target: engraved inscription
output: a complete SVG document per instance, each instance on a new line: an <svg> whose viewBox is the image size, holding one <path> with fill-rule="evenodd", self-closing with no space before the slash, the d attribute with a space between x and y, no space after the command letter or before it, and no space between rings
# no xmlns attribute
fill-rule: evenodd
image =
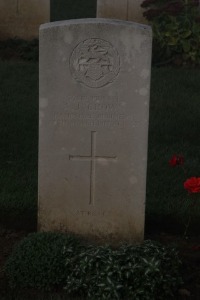
<svg viewBox="0 0 200 300"><path fill-rule="evenodd" d="M92 38L84 41L78 44L74 50L70 58L70 67L71 73L76 80L89 87L94 88L99 88L104 86L108 84L114 80L118 74L120 69L120 60L119 55L116 49L108 42L104 40L96 38Z"/></svg>
<svg viewBox="0 0 200 300"><path fill-rule="evenodd" d="M112 157L108 156L96 156L96 138L97 132L93 131L91 131L91 147L90 156L83 156L79 155L75 156L73 155L69 155L69 160L76 161L89 161L90 163L90 196L89 205L94 205L95 199L95 185L96 177L95 179L96 173L95 171L96 167L96 162L99 161L115 161L117 160L117 156Z"/></svg>
<svg viewBox="0 0 200 300"><path fill-rule="evenodd" d="M83 102L92 102L101 103L107 101L110 103L111 102L113 102L118 103L119 101L119 100L118 96L106 96L108 95L104 96L103 95L99 96L101 95L95 96L84 96L78 95L80 96L68 96L67 99L68 102L76 101Z"/></svg>
<svg viewBox="0 0 200 300"><path fill-rule="evenodd" d="M88 211L82 210L78 210L77 209L76 214L83 216L98 216L96 217L100 216L104 216L109 213L105 211Z"/></svg>
<svg viewBox="0 0 200 300"><path fill-rule="evenodd" d="M66 103L65 106L65 110L70 110L68 109L77 110L81 110L98 111L110 111L118 109L117 104L109 103L110 104L88 103L82 103L76 102L74 103Z"/></svg>
<svg viewBox="0 0 200 300"><path fill-rule="evenodd" d="M77 114L70 113L65 115L61 114L55 114L54 117L53 121L56 126L61 127L67 126L68 127L89 127L108 128L124 128L124 117L123 115L119 115L93 114L87 114L89 115Z"/></svg>
<svg viewBox="0 0 200 300"><path fill-rule="evenodd" d="M122 101L120 102L117 95L113 96L80 96L68 96L64 104L64 108L62 112L55 112L53 116L53 121L54 125L58 128L67 127L80 127L85 128L89 127L96 128L120 128L135 127L134 116L128 114L128 116Z"/></svg>

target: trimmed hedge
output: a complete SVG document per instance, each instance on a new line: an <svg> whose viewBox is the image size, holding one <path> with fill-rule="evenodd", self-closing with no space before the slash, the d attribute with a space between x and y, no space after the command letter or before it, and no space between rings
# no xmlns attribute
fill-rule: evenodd
<svg viewBox="0 0 200 300"><path fill-rule="evenodd" d="M16 247L6 263L5 270L11 288L21 287L22 288L36 288L49 290L52 287L63 285L66 279L67 270L65 264L66 258L65 247L68 251L68 257L73 256L79 246L79 244L77 240L70 236L65 235L61 233L52 233L48 232L46 233L34 233L30 234L19 243Z"/></svg>

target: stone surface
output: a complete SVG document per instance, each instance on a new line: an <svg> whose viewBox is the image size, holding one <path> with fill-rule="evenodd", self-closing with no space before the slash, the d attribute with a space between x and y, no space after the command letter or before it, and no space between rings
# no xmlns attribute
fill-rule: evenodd
<svg viewBox="0 0 200 300"><path fill-rule="evenodd" d="M25 39L30 40L28 39L38 38L39 32L39 26L43 23L50 22L50 0L0 0L0 40L11 38L18 38Z"/></svg>
<svg viewBox="0 0 200 300"><path fill-rule="evenodd" d="M143 16L144 9L140 6L144 0L97 0L97 18L105 18L118 19L137 22L140 23L147 23L147 21Z"/></svg>
<svg viewBox="0 0 200 300"><path fill-rule="evenodd" d="M142 241L144 228L147 152L151 53L151 31L150 27L129 22L100 19L86 19L57 22L42 25L40 29L40 116L39 139L39 208L38 229L46 231L53 230L59 230L72 232L98 240L112 242L124 241L137 242Z"/></svg>

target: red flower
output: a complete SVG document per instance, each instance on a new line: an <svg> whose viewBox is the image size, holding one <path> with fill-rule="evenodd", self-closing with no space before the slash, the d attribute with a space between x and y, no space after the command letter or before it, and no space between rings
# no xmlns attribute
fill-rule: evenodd
<svg viewBox="0 0 200 300"><path fill-rule="evenodd" d="M171 159L169 160L169 164L173 167L177 165L182 165L184 162L184 157L181 155L173 155Z"/></svg>
<svg viewBox="0 0 200 300"><path fill-rule="evenodd" d="M200 177L192 177L188 179L184 182L184 188L190 193L200 193Z"/></svg>
<svg viewBox="0 0 200 300"><path fill-rule="evenodd" d="M195 251L199 251L200 249L200 245L196 245L198 246L193 246L191 249Z"/></svg>

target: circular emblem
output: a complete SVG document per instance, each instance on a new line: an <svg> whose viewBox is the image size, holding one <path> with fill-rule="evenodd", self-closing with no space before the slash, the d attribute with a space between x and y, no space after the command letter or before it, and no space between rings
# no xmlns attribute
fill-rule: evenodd
<svg viewBox="0 0 200 300"><path fill-rule="evenodd" d="M70 58L70 69L73 76L76 80L84 84L89 87L96 88L102 87L113 81L119 73L120 65L120 59L117 50L108 42L102 39L92 38L93 39L88 39L78 44L75 49L74 49Z"/></svg>

